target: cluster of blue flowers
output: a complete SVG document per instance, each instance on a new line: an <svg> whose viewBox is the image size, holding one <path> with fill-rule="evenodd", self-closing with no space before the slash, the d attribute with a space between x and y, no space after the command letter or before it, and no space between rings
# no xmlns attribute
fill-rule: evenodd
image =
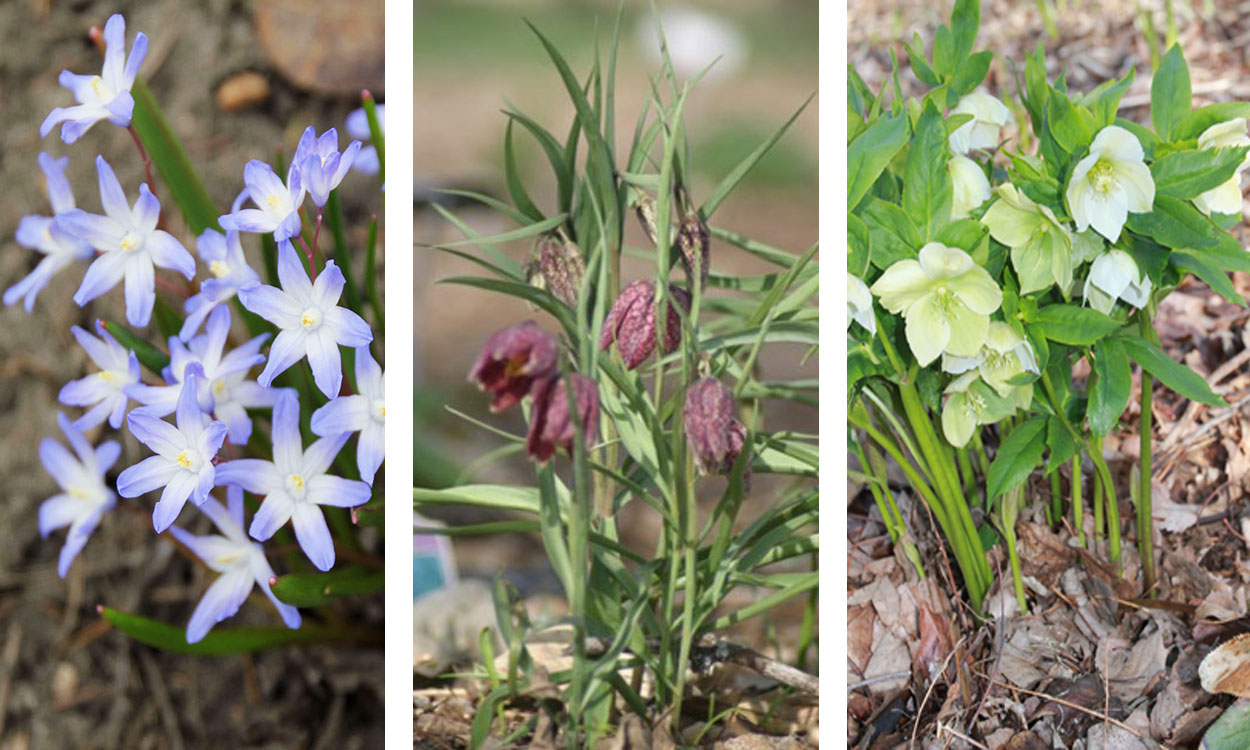
<svg viewBox="0 0 1250 750"><path fill-rule="evenodd" d="M40 153L53 215L24 217L17 232L18 243L44 255L35 270L4 293L6 306L22 300L28 313L51 277L73 263L91 261L74 299L80 307L123 283L127 321L134 327L148 326L156 300L155 268L170 269L192 282L201 268L208 272L185 303L185 324L168 342L169 362L159 383L143 383L138 356L98 324L94 334L76 326L71 331L99 371L65 385L58 398L65 405L87 409L75 422L58 413L59 424L73 452L51 437L40 444L41 462L63 491L40 505L40 533L70 527L57 570L62 577L116 497L105 476L121 454L120 444L109 439L93 449L85 433L107 421L114 430L123 426L154 454L120 471L115 492L128 499L161 490L152 517L157 534L168 530L218 574L191 615L186 641L198 642L216 623L235 614L256 584L273 602L287 626L300 627L299 612L274 598L269 583L274 574L261 545L290 520L300 547L316 568L329 571L335 561L334 545L321 506L356 507L371 499L373 479L384 458L384 373L370 353L373 331L358 314L338 305L346 279L332 260L318 274L310 261L306 269L291 239L301 241L302 207L309 196L319 211L350 169L377 172L377 153L356 139L340 152L334 128L318 136L311 126L303 134L284 180L262 161L250 161L244 169L245 188L219 223L224 233L209 228L196 240L197 261L176 237L161 228L161 203L145 183L133 205L105 158L96 156L102 215L78 208L65 173L69 160ZM40 128L44 137L60 124L62 141L72 144L101 119L128 128L135 104L130 92L148 47L145 34L138 34L127 57L124 19L114 14L104 27L105 56L101 75L60 74L60 83L73 92L77 106L54 109ZM320 439L305 447L300 433L300 403L295 389L271 387L275 377L306 357L318 388L329 400L311 415L311 428ZM245 233L271 233L278 244L278 287L265 285L245 259L240 237ZM227 351L232 319L228 302L235 300L279 329L271 343L267 333ZM254 428L248 409L272 409L272 460L235 458L236 448L248 444ZM188 500L212 520L220 534L195 536L175 526ZM361 481L326 473L353 433L358 433L356 456ZM342 395L340 345L354 348L357 394ZM244 491L262 499L244 534ZM362 111L348 119L351 132L367 131ZM226 506L211 495L215 487L225 487ZM263 371L253 380L250 371L263 363Z"/></svg>

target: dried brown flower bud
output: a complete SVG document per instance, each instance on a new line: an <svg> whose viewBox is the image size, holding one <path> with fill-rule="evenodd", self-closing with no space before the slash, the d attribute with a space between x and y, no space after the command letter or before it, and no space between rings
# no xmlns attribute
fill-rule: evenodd
<svg viewBox="0 0 1250 750"><path fill-rule="evenodd" d="M633 370L651 355L655 348L657 334L655 284L650 280L638 280L627 286L616 299L604 323L600 338L600 348L606 350L615 340L627 370ZM662 345L662 353L669 354L677 348L681 337L681 316L670 301ZM691 305L690 294L680 287L669 285L670 295L688 313Z"/></svg>
<svg viewBox="0 0 1250 750"><path fill-rule="evenodd" d="M648 238L650 245L654 248L656 241L656 216L654 202L647 194L639 192L637 196L637 202L635 208L636 214L644 231Z"/></svg>
<svg viewBox="0 0 1250 750"><path fill-rule="evenodd" d="M555 452L557 448L563 448L571 453L577 428L571 417L569 406L568 393L570 386L576 397L576 411L577 421L580 425L587 450L593 448L598 437L600 410L598 389L595 381L580 374L569 374L567 382L557 374L544 379L535 384L530 426L526 442L526 453L540 463L547 461Z"/></svg>
<svg viewBox="0 0 1250 750"><path fill-rule="evenodd" d="M706 285L710 268L710 234L707 224L697 212L691 212L686 215L681 224L678 233L678 243L681 254L681 259L686 272L688 283L693 289L697 275L700 290ZM698 271L696 275L695 269L697 265Z"/></svg>
<svg viewBox="0 0 1250 750"><path fill-rule="evenodd" d="M487 341L469 373L469 380L476 382L481 389L493 395L491 407L492 412L500 412L514 405L530 392L535 382L547 378L555 372L558 356L557 340L531 320L497 331Z"/></svg>
<svg viewBox="0 0 1250 750"><path fill-rule="evenodd" d="M735 399L730 389L714 378L706 377L693 382L687 390L684 409L684 423L688 442L696 460L696 466L701 474L729 473L746 444L747 434L745 427L735 416ZM750 473L749 464L744 472L744 483L749 486Z"/></svg>
<svg viewBox="0 0 1250 750"><path fill-rule="evenodd" d="M581 285L585 274L585 266L581 252L577 245L556 234L546 234L539 238L533 253L526 265L526 279L528 283L548 291L571 308L576 308Z"/></svg>

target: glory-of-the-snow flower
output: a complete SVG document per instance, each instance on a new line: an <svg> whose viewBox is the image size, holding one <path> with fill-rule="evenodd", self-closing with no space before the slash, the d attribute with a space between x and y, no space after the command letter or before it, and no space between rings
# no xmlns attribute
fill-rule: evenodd
<svg viewBox="0 0 1250 750"><path fill-rule="evenodd" d="M324 206L328 200L329 193L336 188L346 175L361 148L360 140L353 140L341 153L338 149L338 134L332 127L319 137L311 125L304 132L297 146L293 161L298 167L301 182L318 207Z"/></svg>
<svg viewBox="0 0 1250 750"><path fill-rule="evenodd" d="M67 156L55 159L45 152L38 155L38 163L45 175L48 195L54 216L27 215L20 221L16 234L18 244L44 255L34 270L21 280L5 291L3 299L5 305L10 305L22 299L27 312L31 311L37 296L53 276L72 262L89 260L94 252L90 245L56 224L55 216L76 207L71 187L65 173L69 161Z"/></svg>
<svg viewBox="0 0 1250 750"><path fill-rule="evenodd" d="M383 370L372 357L368 346L355 349L355 371L358 394L335 398L314 412L311 419L311 430L322 437L344 433L359 432L357 451L357 465L362 479L371 485L385 454L385 391Z"/></svg>
<svg viewBox="0 0 1250 750"><path fill-rule="evenodd" d="M197 239L196 247L199 257L207 266L212 276L203 280L198 293L188 298L185 304L186 318L178 336L185 341L195 334L206 318L218 306L232 299L241 288L260 283L259 275L247 262L241 245L239 231L232 230L224 234L211 228L205 230Z"/></svg>
<svg viewBox="0 0 1250 750"><path fill-rule="evenodd" d="M109 440L94 449L78 429L73 426L63 414L57 413L58 425L67 438L76 455L72 455L58 441L46 437L39 446L40 459L46 471L56 481L62 492L47 499L40 505L38 521L40 532L46 538L51 531L68 526L69 531L58 561L58 575L65 577L73 560L81 550L103 514L114 506L117 498L104 481L104 476L120 455L120 444Z"/></svg>
<svg viewBox="0 0 1250 750"><path fill-rule="evenodd" d="M40 135L45 138L57 124L61 124L61 138L66 143L73 143L98 122L105 119L120 127L130 126L134 103L131 90L147 51L148 41L144 32L137 33L128 58L125 49L125 22L121 14L114 14L107 21L103 31L105 49L102 73L98 75L78 75L63 69L58 79L60 84L72 92L78 104L67 108L55 107L41 125Z"/></svg>
<svg viewBox="0 0 1250 750"><path fill-rule="evenodd" d="M241 208L238 201L230 214L222 215L218 221L224 229L260 233L273 233L275 241L281 242L299 234L301 230L299 210L305 198L306 190L300 178L296 163L291 163L285 184L269 165L259 160L252 160L245 165L244 172L245 190L240 197L250 197L256 208Z"/></svg>
<svg viewBox="0 0 1250 750"><path fill-rule="evenodd" d="M374 337L368 325L357 313L337 305L345 284L343 272L330 260L313 283L291 243L287 241L279 244L277 268L281 289L265 284L239 290L239 297L245 308L273 323L280 330L271 347L266 365L257 382L268 388L275 377L306 355L317 386L328 398L338 396L342 382L342 368L338 346L360 347L370 343Z"/></svg>
<svg viewBox="0 0 1250 750"><path fill-rule="evenodd" d="M75 422L75 428L83 430L93 428L107 419L114 429L120 428L128 402L127 387L140 382L140 364L134 352L123 346L110 335L101 322L96 322L99 339L77 326L71 328L72 333L99 370L63 386L58 396L60 402L68 406L92 407Z"/></svg>

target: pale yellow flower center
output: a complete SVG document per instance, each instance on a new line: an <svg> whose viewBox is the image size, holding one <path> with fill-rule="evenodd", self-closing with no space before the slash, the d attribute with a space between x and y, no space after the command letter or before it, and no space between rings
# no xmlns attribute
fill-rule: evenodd
<svg viewBox="0 0 1250 750"><path fill-rule="evenodd" d="M218 555L215 559L218 564L224 566L229 566L241 560L245 554L242 550L236 549L224 554Z"/></svg>
<svg viewBox="0 0 1250 750"><path fill-rule="evenodd" d="M106 92L104 88L103 81L101 77L97 75L92 77L90 81L90 85L96 96L102 98L106 96Z"/></svg>
<svg viewBox="0 0 1250 750"><path fill-rule="evenodd" d="M193 464L193 458L188 450L184 450L177 453L176 460L179 466L184 469L190 469Z"/></svg>
<svg viewBox="0 0 1250 750"><path fill-rule="evenodd" d="M218 278L222 278L230 274L230 268L228 264L221 260L215 260L210 263L210 271Z"/></svg>
<svg viewBox="0 0 1250 750"><path fill-rule="evenodd" d="M127 233L120 242L120 247L123 251L130 252L135 250L140 244L139 238L133 233Z"/></svg>
<svg viewBox="0 0 1250 750"><path fill-rule="evenodd" d="M114 383L123 379L123 376L116 372L109 370L103 370L97 373L98 378L106 383Z"/></svg>
<svg viewBox="0 0 1250 750"><path fill-rule="evenodd" d="M322 318L321 311L314 307L309 307L301 316L300 322L303 327L310 330L317 327L320 323Z"/></svg>
<svg viewBox="0 0 1250 750"><path fill-rule="evenodd" d="M379 399L373 402L372 406L373 416L376 421L384 421L386 412L385 405L383 401Z"/></svg>
<svg viewBox="0 0 1250 750"><path fill-rule="evenodd" d="M67 493L73 498L77 500L87 500L91 498L91 493L76 487L72 487L67 490Z"/></svg>
<svg viewBox="0 0 1250 750"><path fill-rule="evenodd" d="M1088 173L1088 180L1098 197L1105 198L1117 184L1114 167L1109 161L1098 160Z"/></svg>
<svg viewBox="0 0 1250 750"><path fill-rule="evenodd" d="M266 199L266 203L269 209L272 210L278 208L282 203L282 196L275 194L269 194Z"/></svg>
<svg viewBox="0 0 1250 750"><path fill-rule="evenodd" d="M306 493L306 481L299 473L292 473L285 479L285 487L289 495L296 500L302 500Z"/></svg>
<svg viewBox="0 0 1250 750"><path fill-rule="evenodd" d="M211 388L215 398L219 399L223 399L227 393L227 388L224 380L218 379L212 384Z"/></svg>

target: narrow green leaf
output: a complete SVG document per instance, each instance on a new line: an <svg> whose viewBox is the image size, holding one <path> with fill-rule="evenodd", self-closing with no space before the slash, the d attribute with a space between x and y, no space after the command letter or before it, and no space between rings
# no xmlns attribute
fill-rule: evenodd
<svg viewBox="0 0 1250 750"><path fill-rule="evenodd" d="M705 220L709 220L726 197L735 189L738 184L776 143L811 102L816 94L812 93L781 127L736 166L711 192L698 210ZM848 151L848 160L851 158Z"/></svg>
<svg viewBox="0 0 1250 750"><path fill-rule="evenodd" d="M1229 302L1243 306L1247 305L1244 298L1238 293L1225 271L1211 265L1197 255L1178 250L1169 255L1169 262L1178 269L1192 273L1206 283Z"/></svg>
<svg viewBox="0 0 1250 750"><path fill-rule="evenodd" d="M987 492L990 499L1021 486L1040 461L1046 445L1046 417L1040 416L1032 417L1017 427L1002 444L990 468L987 480Z"/></svg>
<svg viewBox="0 0 1250 750"><path fill-rule="evenodd" d="M100 322L108 332L118 343L134 352L140 363L153 373L163 378L162 371L169 365L170 359L168 354L160 350L125 327L112 321L104 320Z"/></svg>
<svg viewBox="0 0 1250 750"><path fill-rule="evenodd" d="M538 491L532 487L521 487L497 485L464 485L459 487L441 490L413 488L413 497L414 507L425 505L464 505L506 511L523 512L537 515L539 511L539 502Z"/></svg>
<svg viewBox="0 0 1250 750"><path fill-rule="evenodd" d="M376 151L379 165L378 178L381 185L385 186L385 139L383 126L377 115L376 101L370 92L364 91L361 98L362 103L370 133L370 140Z"/></svg>
<svg viewBox="0 0 1250 750"><path fill-rule="evenodd" d="M164 651L198 655L220 655L246 653L285 646L318 643L351 643L361 645L382 645L382 632L376 631L324 626L306 622L297 630L284 627L215 629L195 644L186 643L186 629L102 606L99 611L102 617L119 630L137 641Z"/></svg>
<svg viewBox="0 0 1250 750"><path fill-rule="evenodd" d="M538 142L545 154L552 169L557 185L558 205L561 211L567 212L572 193L571 173L567 169L564 159L562 147L552 134L530 118L516 110L505 110L505 114L510 118L521 124Z"/></svg>
<svg viewBox="0 0 1250 750"><path fill-rule="evenodd" d="M219 229L217 208L193 167L180 141L172 130L144 81L136 79L131 91L134 101L134 107L131 124L156 168L175 199L192 234L198 236L207 228ZM157 186L148 186L155 192Z"/></svg>
<svg viewBox="0 0 1250 750"><path fill-rule="evenodd" d="M315 607L322 606L344 596L368 595L381 592L385 585L384 571L356 566L349 566L323 573L309 574L290 574L277 577L271 589L279 600L297 607Z"/></svg>
<svg viewBox="0 0 1250 750"><path fill-rule="evenodd" d="M541 222L545 218L542 212L533 202L521 182L512 142L512 131L513 121L509 120L505 130L504 148L505 166L505 179L509 193L514 204L521 213L527 216L534 222Z"/></svg>
<svg viewBox="0 0 1250 750"><path fill-rule="evenodd" d="M1227 402L1220 396L1214 393L1206 381L1191 369L1174 361L1155 345L1138 336L1126 336L1121 339L1125 349L1134 361L1157 378L1163 384L1177 393L1193 401L1212 406L1228 406Z"/></svg>
<svg viewBox="0 0 1250 750"><path fill-rule="evenodd" d="M498 234L484 237L475 237L443 244L446 247L477 246L496 245L536 236L549 231L561 225L567 217L563 213L545 220L537 222L521 228Z"/></svg>

